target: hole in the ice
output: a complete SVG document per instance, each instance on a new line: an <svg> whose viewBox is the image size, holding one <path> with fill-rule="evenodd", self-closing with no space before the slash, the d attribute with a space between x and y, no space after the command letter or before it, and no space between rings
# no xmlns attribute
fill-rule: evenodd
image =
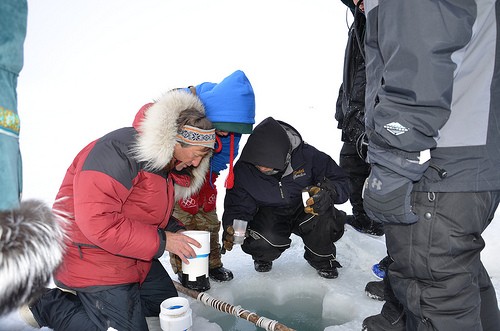
<svg viewBox="0 0 500 331"><path fill-rule="evenodd" d="M219 287L211 295L231 304L256 313L256 314L279 322L290 328L303 331L323 331L327 326L341 325L352 320L356 314L354 305L351 299L347 296L339 293L338 289L327 288L323 285L313 284L305 284L301 281L288 281L284 284L269 283L255 280L248 282L242 282L242 286L233 286L229 288ZM193 310L197 316L201 316L217 324L225 331L263 331L252 323L238 317L217 311L211 307L199 306ZM233 293L235 288L240 288L239 293Z"/></svg>

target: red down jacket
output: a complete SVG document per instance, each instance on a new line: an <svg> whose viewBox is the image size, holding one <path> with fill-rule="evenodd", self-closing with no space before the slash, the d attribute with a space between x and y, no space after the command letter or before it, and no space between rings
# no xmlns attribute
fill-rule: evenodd
<svg viewBox="0 0 500 331"><path fill-rule="evenodd" d="M171 160L175 144L176 122L179 112L194 104L203 112L203 107L194 96L184 92L171 91L154 104L145 105L139 112L133 126L116 130L87 145L76 157L68 170L57 195L53 210L68 221L68 247L61 265L54 276L56 284L62 287L83 290L95 287L142 282L149 271L152 259L164 254L165 242L163 231L169 222L175 200L197 191L203 182L208 166L208 157L192 173L191 178L183 178L183 182L192 185L182 188L175 184L175 198L173 175L164 170L168 163L161 165L162 160ZM157 141L150 141L156 128L159 132L172 132L171 136L158 134ZM183 227L180 223L167 226L175 231ZM143 128L147 128L149 136L141 140ZM137 153L142 159L146 156L147 161L137 162Z"/></svg>

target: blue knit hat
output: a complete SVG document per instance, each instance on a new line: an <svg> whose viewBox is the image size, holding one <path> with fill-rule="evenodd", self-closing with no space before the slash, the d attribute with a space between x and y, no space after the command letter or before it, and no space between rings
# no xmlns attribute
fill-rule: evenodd
<svg viewBox="0 0 500 331"><path fill-rule="evenodd" d="M219 84L207 82L196 86L196 94L201 100L205 108L206 115L213 124L215 128L222 131L239 133L244 134L252 132L253 125L255 122L255 97L253 89L248 79L242 70L238 70L222 80Z"/></svg>

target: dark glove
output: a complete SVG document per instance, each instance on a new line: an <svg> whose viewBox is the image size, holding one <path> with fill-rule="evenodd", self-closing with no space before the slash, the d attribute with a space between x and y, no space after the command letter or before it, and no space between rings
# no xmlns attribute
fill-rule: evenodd
<svg viewBox="0 0 500 331"><path fill-rule="evenodd" d="M234 230L232 226L228 226L223 232L222 239L222 245L221 252L223 255L226 251L231 251L233 247L234 243Z"/></svg>
<svg viewBox="0 0 500 331"><path fill-rule="evenodd" d="M218 176L218 174L214 172L208 172L204 183L200 190L199 195L199 204L203 206L203 210L207 213L216 209L217 195L217 189L215 185L215 182Z"/></svg>
<svg viewBox="0 0 500 331"><path fill-rule="evenodd" d="M306 206L303 210L307 213L317 215L321 215L327 212L333 204L337 196L335 189L328 179L326 177L323 183L318 184L318 186L312 186L307 188L308 193L309 191L310 198L306 200Z"/></svg>
<svg viewBox="0 0 500 331"><path fill-rule="evenodd" d="M371 168L371 172L365 183L363 190L363 202L364 208L368 216L372 219L387 223L410 224L414 223L418 221L418 216L412 212L411 199L411 194L413 187L413 182L409 179L394 172L389 169L374 163Z"/></svg>

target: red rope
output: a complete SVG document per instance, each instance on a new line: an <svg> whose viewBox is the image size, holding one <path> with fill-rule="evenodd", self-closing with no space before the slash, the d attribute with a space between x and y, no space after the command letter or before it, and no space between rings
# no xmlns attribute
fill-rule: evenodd
<svg viewBox="0 0 500 331"><path fill-rule="evenodd" d="M225 186L227 189L231 189L234 185L234 175L233 171L234 151L234 134L232 131L230 134L230 152L229 169L229 173L227 177L225 182Z"/></svg>
<svg viewBox="0 0 500 331"><path fill-rule="evenodd" d="M214 153L218 153L221 152L222 148L222 144L221 139L217 134L216 136L216 145L214 151Z"/></svg>

